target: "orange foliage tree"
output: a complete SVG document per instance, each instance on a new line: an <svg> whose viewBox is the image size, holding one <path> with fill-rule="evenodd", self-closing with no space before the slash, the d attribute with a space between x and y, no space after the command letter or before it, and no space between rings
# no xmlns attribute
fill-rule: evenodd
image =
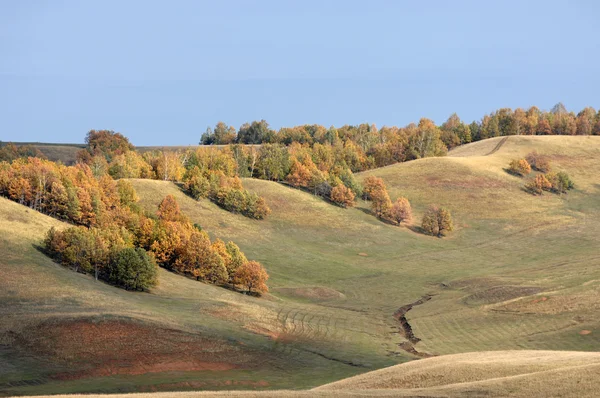
<svg viewBox="0 0 600 398"><path fill-rule="evenodd" d="M332 188L330 196L331 201L345 208L354 206L354 202L355 196L353 192L343 184L341 184Z"/></svg>
<svg viewBox="0 0 600 398"><path fill-rule="evenodd" d="M262 265L255 261L248 261L238 268L235 274L234 280L235 284L244 286L249 293L255 292L262 293L269 292L266 283L269 277L266 271Z"/></svg>

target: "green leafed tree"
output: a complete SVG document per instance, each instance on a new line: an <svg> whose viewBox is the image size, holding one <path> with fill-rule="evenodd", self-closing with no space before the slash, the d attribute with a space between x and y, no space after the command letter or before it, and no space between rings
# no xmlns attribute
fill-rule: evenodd
<svg viewBox="0 0 600 398"><path fill-rule="evenodd" d="M158 282L158 271L156 263L153 258L144 249L138 248L124 248L114 253L107 267L108 281L116 285L121 286L128 290L147 290L155 286Z"/></svg>

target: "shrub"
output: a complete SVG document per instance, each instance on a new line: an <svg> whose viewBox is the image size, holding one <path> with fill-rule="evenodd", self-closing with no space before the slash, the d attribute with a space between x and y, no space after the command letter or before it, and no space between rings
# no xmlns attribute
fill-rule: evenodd
<svg viewBox="0 0 600 398"><path fill-rule="evenodd" d="M516 159L511 161L509 165L508 172L515 175L523 177L523 176L528 175L531 171L531 167L527 160L523 159Z"/></svg>
<svg viewBox="0 0 600 398"><path fill-rule="evenodd" d="M144 249L138 248L125 248L118 251L114 252L106 269L107 279L109 282L122 287L128 290L147 290L157 284L157 266L155 260Z"/></svg>
<svg viewBox="0 0 600 398"><path fill-rule="evenodd" d="M525 185L525 189L529 192L535 195L541 195L544 190L551 190L552 186L551 182L547 179L545 175L539 173L534 179Z"/></svg>
<svg viewBox="0 0 600 398"><path fill-rule="evenodd" d="M548 180L551 184L551 190L556 193L560 194L565 193L569 190L574 189L574 184L566 172L559 172L557 173L552 173L548 174Z"/></svg>
<svg viewBox="0 0 600 398"><path fill-rule="evenodd" d="M450 211L444 208L435 206L431 206L424 215L422 221L422 227L425 232L430 235L441 237L445 235L445 233L453 230L453 223Z"/></svg>

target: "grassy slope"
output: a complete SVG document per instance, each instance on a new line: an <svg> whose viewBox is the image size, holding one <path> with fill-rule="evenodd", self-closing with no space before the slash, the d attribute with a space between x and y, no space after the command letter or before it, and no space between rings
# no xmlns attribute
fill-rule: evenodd
<svg viewBox="0 0 600 398"><path fill-rule="evenodd" d="M371 372L317 388L316 391L359 391L396 390L398 395L437 396L493 396L497 397L508 396L528 397L532 396L591 397L597 393L597 379L600 374L600 353L541 351L495 351L490 352L458 354L426 359Z"/></svg>
<svg viewBox="0 0 600 398"><path fill-rule="evenodd" d="M441 354L504 349L596 350L600 342L597 294L600 290L599 248L597 219L600 208L597 182L600 141L597 137L511 137L495 154L483 157L497 145L498 138L455 149L447 158L419 160L362 173L360 178L373 174L384 178L393 197L402 194L412 201L417 219L430 202L447 205L454 214L458 230L447 239L428 238L409 229L381 223L368 213L366 202L344 211L305 193L269 181L245 180L246 187L266 197L274 213L265 221L256 221L225 212L208 201L194 201L169 182L134 180L143 205L151 209L169 192L177 196L184 211L215 237L237 241L249 257L263 262L271 275L272 297L257 300L161 272L161 286L150 295L126 293L57 267L30 246L41 237L43 228L30 228L27 221L3 227L1 253L11 253L16 244L24 253L0 258L0 264L16 288L0 293L14 301L23 323L34 318L78 313L121 314L213 336L222 336L239 341L269 359L263 372L256 369L244 374L252 380L267 379L272 387L307 387L411 358L397 346L402 340L392 315L395 309L428 293L434 298L410 311L407 316L420 343L415 346L419 351ZM566 196L532 197L521 190L523 181L502 171L510 159L534 149L553 156L556 168L565 170L574 177L579 189ZM47 391L34 386L13 388L13 393ZM240 371L227 371L210 377L235 379ZM139 376L127 386L158 383ZM14 229L28 231L29 238L4 234ZM37 295L23 287L33 279L32 289L48 285ZM17 269L29 272L31 278L17 276ZM85 386L74 382L72 391L85 390ZM1 209L17 205L2 200ZM117 380L105 380L104 385L120 385ZM82 294L80 282L91 291ZM190 372L189 378L199 379L198 373ZM363 367L343 365L342 361Z"/></svg>
<svg viewBox="0 0 600 398"><path fill-rule="evenodd" d="M555 397L593 397L597 395L597 380L600 375L600 353L541 351L495 351L487 352L459 354L436 357L394 366L342 380L307 391L247 392L196 392L117 395L112 398L157 398L168 397L179 398L235 396L248 397L288 396L293 397L370 396L467 397L530 397L534 396ZM100 398L106 396L96 395L88 398Z"/></svg>
<svg viewBox="0 0 600 398"><path fill-rule="evenodd" d="M13 394L73 392L102 392L135 391L140 389L189 389L199 386L188 382L202 380L206 389L228 388L238 382L239 388L252 388L255 384L262 388L310 387L366 370L326 359L306 349L317 351L319 347L308 343L299 348L266 337L252 330L260 328L260 322L275 324L280 307L276 302L256 299L190 280L161 270L159 287L149 294L127 292L95 281L90 277L70 271L52 262L35 248L52 225L61 228L64 224L0 197L0 278L3 288L0 293L0 394ZM148 345L148 354L131 358L129 347L122 347L123 336L102 336L116 328L108 322L116 322L133 330L139 324L152 329L180 331L216 347L215 354L229 355L224 361L231 363L234 369L218 371L162 371L145 374L135 371L138 365L150 365L155 361L175 364L178 360L213 363L212 352L178 358L164 354L160 349L166 335L153 333L142 337L145 341L131 343ZM94 360L89 354L91 349L111 363L98 365L94 375L78 381L76 376L66 378L57 376L78 370L79 366L88 366L83 359ZM80 334L82 320L95 326L91 333ZM323 323L321 330L328 331L330 327ZM179 350L176 355L188 355Z"/></svg>

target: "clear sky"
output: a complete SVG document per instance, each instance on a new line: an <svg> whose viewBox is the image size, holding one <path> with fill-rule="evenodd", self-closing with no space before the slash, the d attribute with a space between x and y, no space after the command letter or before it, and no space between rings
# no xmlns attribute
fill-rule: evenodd
<svg viewBox="0 0 600 398"><path fill-rule="evenodd" d="M600 1L489 1L485 0L463 1L282 1L120 0L116 1L0 0L0 141L82 142L89 129L110 129L124 133L136 145L196 145L203 130L221 120L238 128L243 122L265 119L275 128L310 123L333 125L368 123L402 126L426 116L441 124L453 111L469 123L500 107L539 107L547 110L560 101L576 112L587 106L600 107Z"/></svg>

